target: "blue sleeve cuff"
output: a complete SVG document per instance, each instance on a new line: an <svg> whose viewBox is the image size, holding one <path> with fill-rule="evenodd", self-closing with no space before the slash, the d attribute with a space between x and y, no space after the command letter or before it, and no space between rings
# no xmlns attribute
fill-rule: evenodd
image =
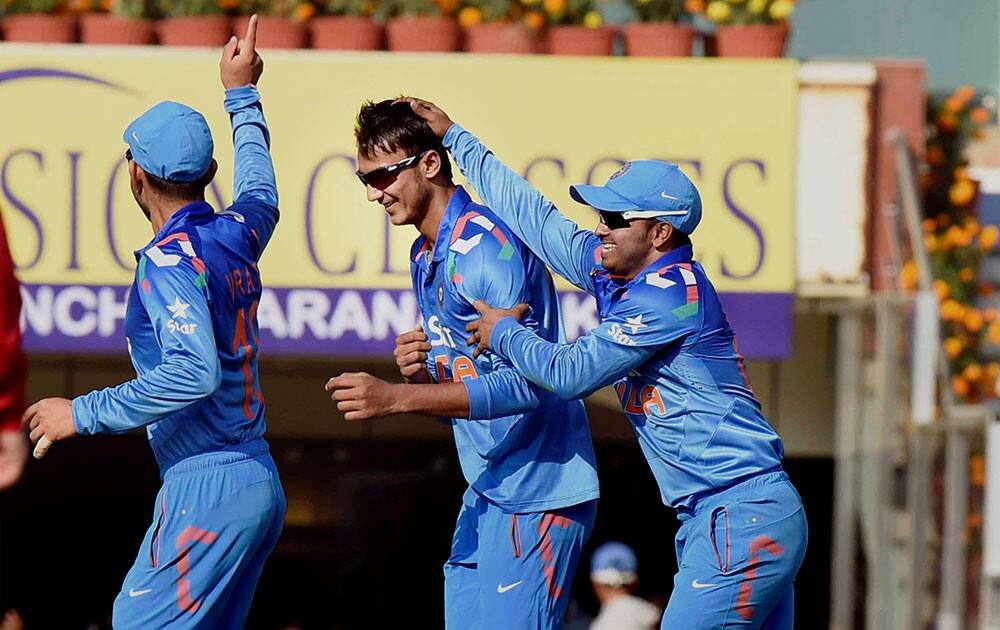
<svg viewBox="0 0 1000 630"><path fill-rule="evenodd" d="M510 359L509 350L509 343L514 332L523 327L515 318L507 316L500 319L494 326L491 337L491 346L494 351L502 357L506 359Z"/></svg>
<svg viewBox="0 0 1000 630"><path fill-rule="evenodd" d="M75 397L71 402L71 410L75 431L80 435L89 435L95 432L91 428L91 424L88 418L86 406L84 402L85 396Z"/></svg>
<svg viewBox="0 0 1000 630"><path fill-rule="evenodd" d="M252 85L238 87L225 90L225 110L231 114L238 110L252 105L260 101L260 94L256 86Z"/></svg>
<svg viewBox="0 0 1000 630"><path fill-rule="evenodd" d="M466 130L456 123L453 123L444 135L442 141L443 146L447 149L451 148L457 140L458 136Z"/></svg>
<svg viewBox="0 0 1000 630"><path fill-rule="evenodd" d="M467 391L469 406L469 419L473 420L491 418L491 407L489 391L484 379L480 378L462 379Z"/></svg>

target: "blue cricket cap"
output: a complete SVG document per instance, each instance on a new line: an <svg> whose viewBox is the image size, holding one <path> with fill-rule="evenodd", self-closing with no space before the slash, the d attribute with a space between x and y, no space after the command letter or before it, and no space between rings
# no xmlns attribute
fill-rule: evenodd
<svg viewBox="0 0 1000 630"><path fill-rule="evenodd" d="M690 235L700 222L702 211L700 194L695 186L676 164L655 160L634 160L626 163L610 177L604 186L584 185L574 185L569 188L572 199L601 211L622 213L625 219L652 218L671 223L677 230Z"/></svg>
<svg viewBox="0 0 1000 630"><path fill-rule="evenodd" d="M123 140L129 146L134 161L146 172L162 179L177 182L194 182L206 174L212 162L214 145L210 130L204 117L194 109L176 102L165 101L157 104L133 121L125 130Z"/></svg>
<svg viewBox="0 0 1000 630"><path fill-rule="evenodd" d="M611 586L622 586L630 584L637 580L638 562L635 554L629 546L621 542L611 541L603 544L595 550L591 558L591 569L590 574L593 581Z"/></svg>

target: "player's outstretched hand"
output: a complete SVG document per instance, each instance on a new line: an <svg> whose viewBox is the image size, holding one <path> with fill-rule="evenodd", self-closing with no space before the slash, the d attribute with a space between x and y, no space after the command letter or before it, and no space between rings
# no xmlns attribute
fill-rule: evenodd
<svg viewBox="0 0 1000 630"><path fill-rule="evenodd" d="M71 401L64 398L47 398L39 401L29 407L25 412L22 418L22 428L29 430L29 437L32 443L36 445L34 456L39 459L43 456L51 443L74 436L76 431L72 415Z"/></svg>
<svg viewBox="0 0 1000 630"><path fill-rule="evenodd" d="M343 373L328 380L325 386L325 391L332 392L331 398L348 421L371 419L399 413L395 405L398 399L394 394L395 385L364 372L358 373Z"/></svg>
<svg viewBox="0 0 1000 630"><path fill-rule="evenodd" d="M256 85L263 71L263 60L255 50L257 25L258 21L257 15L251 15L244 38L240 39L234 36L224 45L220 65L220 72L223 85L227 89L249 85Z"/></svg>
<svg viewBox="0 0 1000 630"><path fill-rule="evenodd" d="M427 122L431 129L438 138L442 138L451 126L453 122L445 112L431 102L412 97L406 97L397 100L396 102L404 102L408 103L416 114L425 121Z"/></svg>
<svg viewBox="0 0 1000 630"><path fill-rule="evenodd" d="M394 358L401 374L406 382L415 382L426 383L431 381L426 365L431 346L427 335L423 330L422 325L418 325L415 329L404 333L398 336L395 341Z"/></svg>
<svg viewBox="0 0 1000 630"><path fill-rule="evenodd" d="M476 347L473 352L473 358L477 357L485 350L491 348L491 336L494 327L499 320L505 317L512 317L519 321L529 312L530 306L524 303L518 304L510 309L495 308L478 299L473 305L480 315L480 319L470 323L466 327L467 332L473 333L467 340L467 345L475 345Z"/></svg>

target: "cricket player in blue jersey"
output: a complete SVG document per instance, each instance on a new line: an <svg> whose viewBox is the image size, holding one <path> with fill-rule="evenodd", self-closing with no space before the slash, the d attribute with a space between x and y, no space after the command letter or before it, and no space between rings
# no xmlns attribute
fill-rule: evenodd
<svg viewBox="0 0 1000 630"><path fill-rule="evenodd" d="M358 173L370 201L380 203L393 225L414 225L419 233L410 253L412 279L425 330L400 336L395 357L408 383L391 384L364 373L347 373L331 379L326 386L348 421L402 413L415 413L450 418L462 471L468 483L455 530L450 557L444 567L446 628L457 630L561 628L576 565L593 526L598 488L593 447L583 403L567 401L530 383L507 362L494 355L473 357L465 341L464 328L479 316L472 304L481 299L512 308L523 302L532 308L523 324L543 338L555 343L563 340L556 291L546 268L506 227L490 209L476 203L452 181L451 166L441 142L406 103L365 103L357 118Z"/></svg>
<svg viewBox="0 0 1000 630"><path fill-rule="evenodd" d="M245 621L259 575L280 534L287 503L264 435L265 410L259 382L256 309L262 291L257 263L278 221L276 184L269 152L269 136L256 86L263 64L255 52L256 17L251 19L244 40L233 39L224 47L221 68L226 110L231 116L235 155L234 205L218 214L204 201L204 190L216 172L211 133L201 113L174 102L160 102L129 125L124 134L131 186L135 199L152 224L155 237L135 254L138 264L128 301L125 325L129 350L137 378L72 399L44 399L27 410L23 419L33 441L57 441L77 434L120 433L144 426L164 482L158 494L151 525L113 607L114 628L241 628Z"/></svg>
<svg viewBox="0 0 1000 630"><path fill-rule="evenodd" d="M535 383L565 399L578 399L612 383L658 484L664 504L676 509L682 524L675 541L679 569L662 624L663 629L740 627L791 628L793 623L793 582L806 550L807 524L801 500L782 468L782 441L766 420L747 380L742 358L714 288L701 265L694 261L689 236L700 221L702 209L698 190L676 165L654 160L629 161L602 186L576 185L569 189L573 198L596 209L601 217L595 232L580 229L522 178L499 162L479 140L430 103L410 98L411 107L434 129L474 188L519 238L555 271L596 298L601 325L571 345L544 339L517 321L522 311L485 300L476 304L483 317L468 327L478 351L488 347Z"/></svg>

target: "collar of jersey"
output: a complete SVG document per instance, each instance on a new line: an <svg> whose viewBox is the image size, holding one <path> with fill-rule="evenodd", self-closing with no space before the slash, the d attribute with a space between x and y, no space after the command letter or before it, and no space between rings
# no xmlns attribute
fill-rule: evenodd
<svg viewBox="0 0 1000 630"><path fill-rule="evenodd" d="M191 218L200 216L209 215L214 213L212 206L203 201L198 201L184 206L177 210L156 234L151 241L134 253L137 260L141 257L143 253L168 235L176 231L186 221Z"/></svg>
<svg viewBox="0 0 1000 630"><path fill-rule="evenodd" d="M685 245L666 253L641 271L631 280L624 286L629 287L638 282L643 281L648 273L655 273L661 270L666 266L693 261L693 249L691 245Z"/></svg>
<svg viewBox="0 0 1000 630"><path fill-rule="evenodd" d="M462 186L457 186L443 214L433 252L432 261L437 262L445 259L451 242L452 230L458 217L462 215L467 206L473 203L469 195Z"/></svg>

